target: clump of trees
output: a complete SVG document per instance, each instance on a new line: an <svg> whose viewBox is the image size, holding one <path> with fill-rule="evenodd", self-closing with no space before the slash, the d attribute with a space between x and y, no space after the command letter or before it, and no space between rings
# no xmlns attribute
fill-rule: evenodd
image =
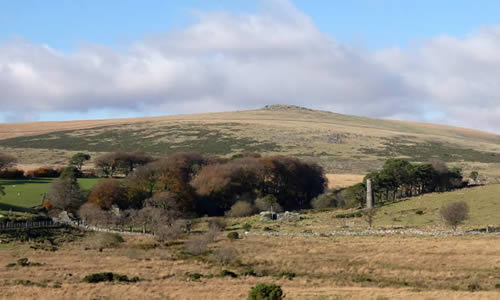
<svg viewBox="0 0 500 300"><path fill-rule="evenodd" d="M311 200L324 192L327 181L320 166L284 156L263 157L253 154L246 154L228 159L192 153L179 153L154 160L142 154L111 153L97 158L95 163L100 166L103 173L110 177L118 174L127 175L125 179L106 179L97 184L90 193L87 202L77 211L81 218L92 224L112 224L119 226L139 227L146 231L152 232L161 240L171 239L189 231L189 222L184 220L194 216L246 216L263 209L276 211L309 208ZM60 199L58 191L66 191L68 195L79 194L74 182L62 178L53 184L49 197L52 205L62 209L69 208L74 209ZM77 196L63 198L72 203L82 205ZM73 172L69 169L62 173L72 178ZM124 157L135 162L123 163ZM121 209L118 214L114 209L115 205Z"/></svg>
<svg viewBox="0 0 500 300"><path fill-rule="evenodd" d="M372 172L366 175L363 182L352 186L343 190L340 194L341 201L343 205L348 207L363 206L366 200L366 180L371 179L374 196L374 200L379 201L394 201L401 198L416 196L427 193L436 192L445 192L466 186L467 184L463 179L463 175L461 169L457 168L448 168L445 163L438 161L434 161L430 163L418 164L413 164L407 160L403 159L388 159L381 170L377 172Z"/></svg>
<svg viewBox="0 0 500 300"><path fill-rule="evenodd" d="M202 168L191 183L199 196L198 208L200 212L208 214L221 215L228 210L238 201L246 201L254 205L256 199L272 196L277 206L281 207L286 210L293 210L309 208L311 200L324 192L327 182L322 168L318 164L304 162L294 158L283 156L257 157L246 156L221 163L210 164Z"/></svg>
<svg viewBox="0 0 500 300"><path fill-rule="evenodd" d="M109 153L96 158L95 163L96 169L100 171L105 177L112 177L116 175L124 175L126 176L134 171L138 167L149 163L153 161L153 157L149 155L142 152L112 152L114 153Z"/></svg>

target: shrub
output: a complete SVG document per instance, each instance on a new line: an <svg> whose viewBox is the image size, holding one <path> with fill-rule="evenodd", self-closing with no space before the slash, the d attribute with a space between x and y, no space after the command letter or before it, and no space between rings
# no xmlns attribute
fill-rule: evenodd
<svg viewBox="0 0 500 300"><path fill-rule="evenodd" d="M468 291L473 292L481 290L481 286L477 283L472 283L468 285L467 288Z"/></svg>
<svg viewBox="0 0 500 300"><path fill-rule="evenodd" d="M214 255L217 262L223 265L227 265L232 264L236 262L238 253L237 253L236 249L232 248L220 248L215 251Z"/></svg>
<svg viewBox="0 0 500 300"><path fill-rule="evenodd" d="M130 279L126 275L122 275L110 272L103 272L101 273L95 273L88 275L84 277L83 281L89 283L110 282L114 281L121 282L136 282L140 280L141 279L137 276Z"/></svg>
<svg viewBox="0 0 500 300"><path fill-rule="evenodd" d="M251 276L256 277L258 276L256 272L252 269L249 269L244 271L240 274L243 276Z"/></svg>
<svg viewBox="0 0 500 300"><path fill-rule="evenodd" d="M175 240L182 236L182 235L186 233L187 229L187 224L188 224L185 220L177 219L179 220L175 220L172 224L166 225L157 226L155 231L155 235L158 240L161 241L166 241Z"/></svg>
<svg viewBox="0 0 500 300"><path fill-rule="evenodd" d="M255 209L253 205L245 201L238 201L232 206L230 210L226 212L227 216L232 217L243 217L252 215L255 211Z"/></svg>
<svg viewBox="0 0 500 300"><path fill-rule="evenodd" d="M273 284L268 284L260 283L251 289L248 295L248 300L281 300L283 297L283 292L280 286Z"/></svg>
<svg viewBox="0 0 500 300"><path fill-rule="evenodd" d="M282 212L283 210L282 206L278 203L276 198L272 195L268 195L264 197L256 199L255 204L256 208L260 211L269 211L272 209L273 212Z"/></svg>
<svg viewBox="0 0 500 300"><path fill-rule="evenodd" d="M334 196L330 194L322 194L312 200L311 202L311 206L315 209L324 209L328 208L335 207L338 205Z"/></svg>
<svg viewBox="0 0 500 300"><path fill-rule="evenodd" d="M289 280L291 280L296 277L296 274L294 272L286 271L280 271L276 276L276 277L281 278L285 278Z"/></svg>
<svg viewBox="0 0 500 300"><path fill-rule="evenodd" d="M119 234L113 233L104 232L100 232L92 235L87 238L84 242L85 247L89 249L97 249L114 248L118 246L125 241Z"/></svg>
<svg viewBox="0 0 500 300"><path fill-rule="evenodd" d="M248 223L246 223L242 225L242 229L246 231L250 231L252 227L252 225Z"/></svg>
<svg viewBox="0 0 500 300"><path fill-rule="evenodd" d="M193 238L187 241L185 245L185 252L192 255L196 256L201 255L207 252L209 243L207 239L202 237L196 237L198 238Z"/></svg>
<svg viewBox="0 0 500 300"><path fill-rule="evenodd" d="M222 231L227 227L227 222L222 218L215 218L210 220L209 219L208 224L209 228L212 229L212 228L217 230Z"/></svg>
<svg viewBox="0 0 500 300"><path fill-rule="evenodd" d="M231 271L227 270L223 270L219 275L221 277L226 277L237 278L238 276L237 274Z"/></svg>
<svg viewBox="0 0 500 300"><path fill-rule="evenodd" d="M440 210L440 214L446 223L448 225L454 229L452 230L456 230L457 226L461 224L469 218L469 208L466 202L462 201L457 201L444 206Z"/></svg>
<svg viewBox="0 0 500 300"><path fill-rule="evenodd" d="M186 273L186 276L190 279L196 281L200 280L200 279L205 276L204 275L200 273Z"/></svg>
<svg viewBox="0 0 500 300"><path fill-rule="evenodd" d="M335 215L335 218L353 218L362 217L363 214L360 212L355 212L351 213L339 214Z"/></svg>
<svg viewBox="0 0 500 300"><path fill-rule="evenodd" d="M238 232L231 232L227 234L227 237L231 240L235 240L239 239L239 235Z"/></svg>

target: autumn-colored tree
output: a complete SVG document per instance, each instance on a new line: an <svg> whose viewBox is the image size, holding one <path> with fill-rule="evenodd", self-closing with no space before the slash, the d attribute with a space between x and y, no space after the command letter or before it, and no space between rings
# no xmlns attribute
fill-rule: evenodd
<svg viewBox="0 0 500 300"><path fill-rule="evenodd" d="M260 176L260 168L258 159L248 158L243 158L230 161L224 164L214 164L205 166L193 180L192 185L201 197L199 200L199 212L212 213L221 214L230 209L233 204L242 197L251 198L255 199Z"/></svg>
<svg viewBox="0 0 500 300"><path fill-rule="evenodd" d="M93 203L97 205L103 209L110 209L113 204L117 205L121 208L128 208L128 200L127 191L123 184L119 180L113 179L107 179L102 181L101 181L94 186L88 198L88 202Z"/></svg>

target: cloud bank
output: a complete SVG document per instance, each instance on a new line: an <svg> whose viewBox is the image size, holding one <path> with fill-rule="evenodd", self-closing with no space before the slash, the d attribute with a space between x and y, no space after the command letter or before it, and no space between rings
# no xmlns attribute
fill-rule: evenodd
<svg viewBox="0 0 500 300"><path fill-rule="evenodd" d="M500 26L482 28L466 37L438 36L406 48L396 48L373 51L337 42L334 38L320 31L309 17L284 0L267 1L258 14L199 13L197 22L189 27L146 38L122 49L112 49L102 45L87 45L72 53L61 52L47 45L42 45L23 40L12 40L0 45L0 110L8 121L33 120L41 113L52 112L84 113L97 110L132 111L138 114L151 112L169 114L256 108L269 104L284 103L365 116L436 122L500 132Z"/></svg>

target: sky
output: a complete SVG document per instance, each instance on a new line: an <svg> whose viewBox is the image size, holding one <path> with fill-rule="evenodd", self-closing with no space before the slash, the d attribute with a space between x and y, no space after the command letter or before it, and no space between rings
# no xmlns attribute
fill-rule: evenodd
<svg viewBox="0 0 500 300"><path fill-rule="evenodd" d="M500 5L500 1L430 0L409 1L389 0L316 1L304 0L177 0L92 0L16 1L0 0L0 122L13 122L111 118L196 113L260 108L268 104L290 104L342 113L382 118L430 122L480 129L500 133Z"/></svg>

